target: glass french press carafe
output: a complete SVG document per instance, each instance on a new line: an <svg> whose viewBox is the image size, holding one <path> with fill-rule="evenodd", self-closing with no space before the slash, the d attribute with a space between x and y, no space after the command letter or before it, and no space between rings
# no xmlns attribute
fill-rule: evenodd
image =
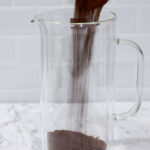
<svg viewBox="0 0 150 150"><path fill-rule="evenodd" d="M116 37L115 28L116 16L114 13L103 10L100 17L100 21L96 22L92 22L70 23L70 19L73 15L73 9L65 9L49 10L35 16L32 21L39 25L41 36L42 82L41 103L43 131L42 142L43 150L110 150L114 148L109 144L113 139L113 126L114 120L125 119L137 113L140 107L142 98L143 66L143 53L139 46L134 42L127 40L121 40ZM138 62L137 67L137 92L135 104L129 111L121 114L113 114L113 105L115 98L113 82L114 74L115 52L115 47L120 44L125 44L132 47L136 50ZM82 50L84 46L90 43L84 43L87 36L84 31L93 26L96 31L93 40L92 52L87 56ZM93 34L92 31L88 36L88 38L92 38ZM80 45L76 42L80 37ZM78 48L78 52L74 51ZM88 50L88 47L84 48Z"/></svg>

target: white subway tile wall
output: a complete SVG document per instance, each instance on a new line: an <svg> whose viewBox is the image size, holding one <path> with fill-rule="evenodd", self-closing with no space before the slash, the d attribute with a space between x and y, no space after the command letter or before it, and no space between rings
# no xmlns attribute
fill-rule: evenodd
<svg viewBox="0 0 150 150"><path fill-rule="evenodd" d="M40 40L38 27L35 25L30 23L31 18L40 10L49 8L50 9L59 6L59 7L72 4L73 5L75 0L0 0L0 102L39 102L40 96ZM117 13L118 18L117 23L117 32L119 37L136 41L142 48L145 55L145 61L144 100L150 100L150 33L150 0L110 0L109 4L105 6ZM135 92L132 92L134 88L136 80L136 63L135 52L129 48L125 46L119 46L117 49L117 61L115 82L117 89L117 96L121 100L130 100L134 98Z"/></svg>
<svg viewBox="0 0 150 150"><path fill-rule="evenodd" d="M11 0L0 0L0 6L11 6Z"/></svg>
<svg viewBox="0 0 150 150"><path fill-rule="evenodd" d="M39 88L39 72L38 67L31 65L2 65L4 66L0 66L0 90L20 90L26 90Z"/></svg>
<svg viewBox="0 0 150 150"><path fill-rule="evenodd" d="M138 21L138 26L139 24L138 28L138 31L142 33L146 33L150 32L150 18L149 20L150 16L150 8L148 7L144 8L140 8L138 11L138 17L139 15Z"/></svg>
<svg viewBox="0 0 150 150"><path fill-rule="evenodd" d="M14 38L9 36L0 36L0 64L4 64L8 63L6 64L10 63L10 64L14 62L15 60L15 47Z"/></svg>
<svg viewBox="0 0 150 150"><path fill-rule="evenodd" d="M118 20L117 23L117 33L135 33L136 31L136 20L137 16L136 11L136 7L127 6L125 7L122 6L118 7L112 7L111 10L115 12L117 15Z"/></svg>
<svg viewBox="0 0 150 150"><path fill-rule="evenodd" d="M29 36L25 36L19 37L19 35L16 39L16 58L18 63L24 63L22 64L31 63L40 63L40 49L41 51L40 47L41 49L40 44L40 39L39 37Z"/></svg>
<svg viewBox="0 0 150 150"><path fill-rule="evenodd" d="M15 0L14 4L17 6L47 6L50 5L48 6L56 5L54 6L59 5L63 4L63 0L20 0L22 1L18 0Z"/></svg>

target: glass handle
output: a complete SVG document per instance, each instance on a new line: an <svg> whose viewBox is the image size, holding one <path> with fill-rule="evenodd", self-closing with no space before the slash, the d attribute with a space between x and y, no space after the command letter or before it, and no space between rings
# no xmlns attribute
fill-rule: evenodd
<svg viewBox="0 0 150 150"><path fill-rule="evenodd" d="M135 115L139 110L142 102L143 88L143 83L144 61L144 56L142 50L138 44L132 41L128 40L121 39L117 39L117 44L121 45L124 44L122 45L127 45L135 49L137 53L137 72L136 89L136 98L134 106L128 111L124 113L116 114L114 114L114 119L117 120L121 120L126 119L131 116Z"/></svg>

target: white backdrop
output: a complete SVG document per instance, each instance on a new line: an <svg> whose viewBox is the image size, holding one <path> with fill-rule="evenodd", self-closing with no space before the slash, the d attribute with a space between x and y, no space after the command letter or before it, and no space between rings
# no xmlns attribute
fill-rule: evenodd
<svg viewBox="0 0 150 150"><path fill-rule="evenodd" d="M42 9L60 6L68 5L73 4L73 0L0 0L0 102L38 102L40 93L39 94L40 82L40 44L38 27L30 23L31 18L35 15L37 11ZM131 39L137 42L142 48L145 55L145 64L144 87L144 100L150 100L150 34L150 0L112 0L104 7L108 7L116 13L118 17L117 26L117 32L119 37L127 39ZM117 50L117 58L116 75L115 82L117 89L117 100L132 100L134 97L134 88L136 80L136 67L135 52L127 47L120 46Z"/></svg>

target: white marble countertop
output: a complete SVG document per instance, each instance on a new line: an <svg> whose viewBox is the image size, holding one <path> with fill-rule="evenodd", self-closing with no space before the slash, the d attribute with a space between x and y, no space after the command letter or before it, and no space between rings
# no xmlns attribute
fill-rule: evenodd
<svg viewBox="0 0 150 150"><path fill-rule="evenodd" d="M0 104L0 150L41 150L40 133L40 105L35 103L36 104ZM114 132L115 138L114 144L115 142L115 150L150 150L150 102L144 102L140 111L137 115L130 119L125 121L119 121L115 123L115 128ZM131 103L121 102L123 103L118 103L116 107L118 111L125 110L126 110L133 104Z"/></svg>

